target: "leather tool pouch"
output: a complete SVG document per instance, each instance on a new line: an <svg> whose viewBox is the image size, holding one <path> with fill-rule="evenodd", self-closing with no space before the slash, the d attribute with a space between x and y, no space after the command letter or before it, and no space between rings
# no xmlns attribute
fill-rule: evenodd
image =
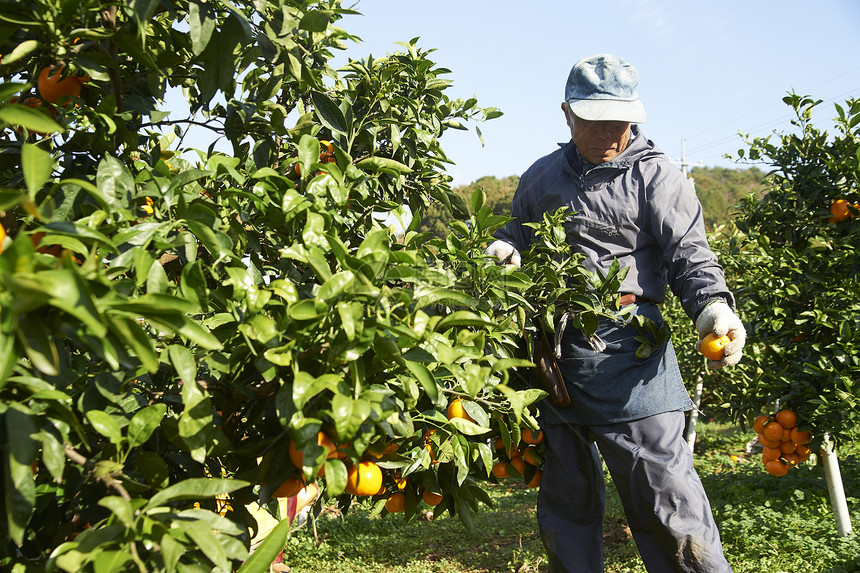
<svg viewBox="0 0 860 573"><path fill-rule="evenodd" d="M535 371L542 388L547 391L551 400L556 406L565 407L570 406L570 399L557 361L552 347L543 329L539 329L534 340L534 352L533 361L535 365Z"/></svg>

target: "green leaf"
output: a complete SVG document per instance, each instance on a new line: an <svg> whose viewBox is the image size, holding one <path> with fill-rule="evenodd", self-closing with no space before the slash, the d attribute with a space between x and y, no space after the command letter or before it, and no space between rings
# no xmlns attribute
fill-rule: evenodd
<svg viewBox="0 0 860 573"><path fill-rule="evenodd" d="M405 365L422 387L430 399L435 403L439 397L437 384L433 375L427 367L420 363L409 360L405 360Z"/></svg>
<svg viewBox="0 0 860 573"><path fill-rule="evenodd" d="M21 150L21 167L30 197L34 198L50 177L53 169L54 163L50 153L33 144L23 143Z"/></svg>
<svg viewBox="0 0 860 573"><path fill-rule="evenodd" d="M21 318L19 322L18 337L32 365L43 373L53 376L58 375L60 366L58 351L51 332L47 328L42 319L32 313L28 313Z"/></svg>
<svg viewBox="0 0 860 573"><path fill-rule="evenodd" d="M96 185L104 203L113 208L118 204L127 204L131 202L131 198L137 195L134 179L130 171L122 161L115 157L107 155L99 163L96 176Z"/></svg>
<svg viewBox="0 0 860 573"><path fill-rule="evenodd" d="M214 11L209 3L191 1L188 6L188 19L192 53L197 56L203 53L211 38L216 26L216 21Z"/></svg>
<svg viewBox="0 0 860 573"><path fill-rule="evenodd" d="M193 342L209 350L217 350L222 348L222 344L211 332L189 317L176 313L172 314L152 314L145 317L146 320L162 330L171 330L183 336Z"/></svg>
<svg viewBox="0 0 860 573"><path fill-rule="evenodd" d="M4 107L0 107L0 122L22 127L33 133L54 133L63 132L66 130L48 115L34 108L21 104L11 104Z"/></svg>
<svg viewBox="0 0 860 573"><path fill-rule="evenodd" d="M323 283L316 295L315 299L317 303L322 303L326 305L331 305L331 301L339 297L341 293L345 290L354 282L355 278L354 274L350 271L343 271L333 275Z"/></svg>
<svg viewBox="0 0 860 573"><path fill-rule="evenodd" d="M162 553L167 571L171 573L176 570L176 565L184 552L186 551L186 547L182 544L172 537L172 536L169 532L162 535L160 543Z"/></svg>
<svg viewBox="0 0 860 573"><path fill-rule="evenodd" d="M195 521L186 521L183 525L183 531L192 539L203 554L216 565L216 570L226 571L229 570L228 561L224 549L212 530L208 525Z"/></svg>
<svg viewBox="0 0 860 573"><path fill-rule="evenodd" d="M491 432L490 428L481 426L463 418L454 418L449 421L461 433L466 435L475 436L481 435Z"/></svg>
<svg viewBox="0 0 860 573"><path fill-rule="evenodd" d="M39 48L40 43L36 40L25 40L17 45L13 50L4 56L2 62L3 66L11 66Z"/></svg>
<svg viewBox="0 0 860 573"><path fill-rule="evenodd" d="M167 410L167 405L162 403L157 403L139 410L130 420L127 433L129 444L133 448L144 444L159 426Z"/></svg>
<svg viewBox="0 0 860 573"><path fill-rule="evenodd" d="M5 413L6 437L7 441L6 448L7 457L4 461L7 468L4 473L5 504L8 534L18 546L22 544L28 522L36 500L35 484L30 466L36 458L38 444L34 437L38 431L34 416L24 410L18 404L12 403Z"/></svg>
<svg viewBox="0 0 860 573"><path fill-rule="evenodd" d="M435 331L439 332L443 332L449 328L457 326L491 327L496 323L473 312L461 310L462 311L456 311L446 316L436 324Z"/></svg>
<svg viewBox="0 0 860 573"><path fill-rule="evenodd" d="M196 381L197 377L197 366L194 356L188 348L178 345L171 345L167 347L167 353L171 363L182 381L187 383Z"/></svg>
<svg viewBox="0 0 860 573"><path fill-rule="evenodd" d="M318 118L322 124L334 132L339 133L347 133L349 127L343 114L335 102L325 94L314 90L311 94L311 98Z"/></svg>
<svg viewBox="0 0 860 573"><path fill-rule="evenodd" d="M250 482L232 479L210 478L189 478L156 493L145 505L144 510L149 510L181 500L193 500L205 498L212 498L218 495L231 493L250 485Z"/></svg>
<svg viewBox="0 0 860 573"><path fill-rule="evenodd" d="M308 401L324 390L335 390L341 378L337 375L333 374L325 374L319 377L314 377L310 374L304 371L300 371L295 376L293 384L293 400L297 409L301 409Z"/></svg>
<svg viewBox="0 0 860 573"><path fill-rule="evenodd" d="M360 399L356 400L348 396L338 393L336 393L332 399L331 404L332 414L335 420L335 426L338 435L354 435L371 413L371 405L368 401Z"/></svg>
<svg viewBox="0 0 860 573"><path fill-rule="evenodd" d="M239 573L265 573L269 571L272 564L284 547L290 530L290 523L288 519L283 519L271 531L236 572Z"/></svg>
<svg viewBox="0 0 860 573"><path fill-rule="evenodd" d="M86 416L93 428L101 435L109 439L112 444L120 444L122 441L122 429L116 420L109 414L101 410L91 410L86 412Z"/></svg>
<svg viewBox="0 0 860 573"><path fill-rule="evenodd" d="M310 10L304 14L299 24L299 28L308 31L321 33L327 31L330 22L334 12L327 10Z"/></svg>
<svg viewBox="0 0 860 573"><path fill-rule="evenodd" d="M125 550L98 550L93 561L93 569L94 573L110 573L125 570L124 565L132 559L130 553Z"/></svg>
<svg viewBox="0 0 860 573"><path fill-rule="evenodd" d="M125 526L129 528L133 527L134 517L134 511L131 502L119 496L105 496L98 500L98 504L110 510Z"/></svg>
<svg viewBox="0 0 860 573"><path fill-rule="evenodd" d="M411 173L412 169L405 165L393 159L382 157L375 156L363 159L357 162L356 166L362 169L374 173L379 172L395 175Z"/></svg>
<svg viewBox="0 0 860 573"><path fill-rule="evenodd" d="M111 331L133 351L142 364L150 373L154 373L158 370L159 364L159 360L155 353L153 341L144 330L142 326L132 319L118 316L106 316Z"/></svg>
<svg viewBox="0 0 860 573"><path fill-rule="evenodd" d="M151 19L159 5L160 0L129 0L129 6L137 18L139 22L147 22Z"/></svg>
<svg viewBox="0 0 860 573"><path fill-rule="evenodd" d="M294 320L300 321L303 320L312 320L322 316L323 311L319 310L313 299L303 299L289 306L288 315Z"/></svg>

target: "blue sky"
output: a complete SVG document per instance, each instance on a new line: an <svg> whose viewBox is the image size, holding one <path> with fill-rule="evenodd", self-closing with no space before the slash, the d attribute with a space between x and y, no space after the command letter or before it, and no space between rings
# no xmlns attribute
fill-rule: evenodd
<svg viewBox="0 0 860 573"><path fill-rule="evenodd" d="M570 137L559 107L567 74L577 58L607 51L626 58L640 73L639 93L649 115L642 127L645 134L673 159L680 159L684 139L687 162L709 166L736 167L735 163L722 157L745 146L737 132L760 136L790 129L791 112L781 99L791 90L825 100L814 119L825 127L836 113L832 105L860 95L860 3L856 0L777 1L759 0L721 0L717 2L686 0L631 0L515 2L511 0L475 1L360 0L353 7L363 15L346 16L338 25L364 40L336 58L335 63L346 62L347 57L381 56L402 49L396 44L419 36L422 49L436 48L430 59L451 71L449 97L477 97L480 105L501 108L505 116L480 125L486 145L482 146L474 132L446 132L442 145L456 164L449 168L455 185L467 184L484 175L519 175L536 159Z"/></svg>

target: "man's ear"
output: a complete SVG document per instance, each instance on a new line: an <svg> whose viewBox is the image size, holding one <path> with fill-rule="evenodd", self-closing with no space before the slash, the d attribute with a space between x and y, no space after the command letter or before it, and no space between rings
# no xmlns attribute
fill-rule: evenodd
<svg viewBox="0 0 860 573"><path fill-rule="evenodd" d="M569 106L568 102L565 101L561 103L561 109L565 117L565 120L568 126L571 127L571 121L570 117L569 110L568 111Z"/></svg>

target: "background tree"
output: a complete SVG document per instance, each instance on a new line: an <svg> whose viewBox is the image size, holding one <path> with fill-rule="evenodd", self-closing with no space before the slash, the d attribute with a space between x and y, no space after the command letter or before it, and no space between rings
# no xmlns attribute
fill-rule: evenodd
<svg viewBox="0 0 860 573"><path fill-rule="evenodd" d="M836 107L835 132L832 136L811 124L811 112L820 102L808 97L792 94L783 99L796 113L793 131L749 141L749 152L740 155L771 165L764 197L748 196L736 221L740 232L722 242L721 249L728 274L737 277L741 315L747 325L750 343L738 377L731 382L731 409L737 417L748 421L762 413L772 412L776 403L797 413L800 427L814 432L813 452L828 432L836 442L856 439L858 390L855 383L859 370L857 317L860 304L860 284L855 270L858 263L858 227L856 202L860 200L858 158L860 151L860 102L854 99Z"/></svg>
<svg viewBox="0 0 860 573"><path fill-rule="evenodd" d="M703 207L706 229L711 230L720 225L727 223L736 213L742 199L750 195L760 196L763 188L764 173L754 166L743 169L734 169L719 167L694 167L690 172L690 177L694 180L696 193Z"/></svg>

